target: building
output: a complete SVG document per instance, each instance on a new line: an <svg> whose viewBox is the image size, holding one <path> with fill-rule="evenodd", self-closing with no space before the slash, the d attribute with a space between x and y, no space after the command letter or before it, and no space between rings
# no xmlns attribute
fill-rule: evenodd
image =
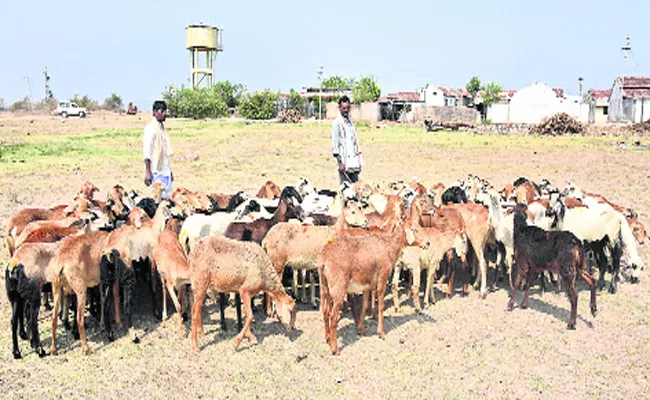
<svg viewBox="0 0 650 400"><path fill-rule="evenodd" d="M517 91L502 92L501 99L491 106L487 113L487 118L494 123L527 123L532 124L541 122L546 118L558 113L563 112L583 122L587 121L589 113L589 105L583 103L579 96L566 96L562 88L552 88L543 82L534 82L533 84Z"/></svg>
<svg viewBox="0 0 650 400"><path fill-rule="evenodd" d="M471 97L467 91L463 88L448 88L437 86L427 84L421 91L421 98L427 107L432 106L448 106L452 107L459 106L469 106L471 103Z"/></svg>
<svg viewBox="0 0 650 400"><path fill-rule="evenodd" d="M590 99L589 104L589 123L605 123L608 121L608 117L609 99L612 93L612 89L607 89L603 90L597 89L589 89L588 94Z"/></svg>
<svg viewBox="0 0 650 400"><path fill-rule="evenodd" d="M422 94L417 92L397 92L393 93L389 93L379 98L376 102L380 104L381 110L381 119L406 121L412 121L413 117L413 109L416 107L421 107L425 105Z"/></svg>
<svg viewBox="0 0 650 400"><path fill-rule="evenodd" d="M619 77L615 80L609 100L607 119L610 122L629 122L638 123L650 119L650 77Z"/></svg>

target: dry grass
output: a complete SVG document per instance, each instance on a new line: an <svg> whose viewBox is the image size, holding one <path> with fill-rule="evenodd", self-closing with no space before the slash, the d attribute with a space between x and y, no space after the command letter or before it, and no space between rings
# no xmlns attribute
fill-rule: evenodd
<svg viewBox="0 0 650 400"><path fill-rule="evenodd" d="M297 330L288 336L280 324L257 315L253 330L260 344L234 352L229 340L234 336L234 310L228 310L229 331L220 333L216 308L210 302L206 319L207 341L199 354L192 354L188 337L178 339L174 319L159 324L149 316L149 302L144 300L136 313L135 326L143 343L134 346L124 334L114 343L105 343L92 317L87 318L93 355L82 357L78 343L61 331L60 355L41 360L21 341L24 359L16 362L11 358L10 313L4 290L0 289L0 384L7 398L164 398L168 397L265 398L478 398L642 398L650 396L649 372L650 362L650 277L644 272L640 285L620 284L618 295L599 294L599 315L594 320L588 312L588 294L581 282L577 331L566 331L569 305L565 295L531 293L530 309L506 312L507 294L502 288L481 301L475 294L440 301L418 316L408 304L398 313L388 310L386 340L377 339L375 321L369 321L367 337L357 338L348 313L344 313L339 333L343 344L341 357L330 357L324 338L321 314L303 305L298 313ZM568 180L639 211L643 221L648 221L650 201L643 193L650 184L647 150L620 150L610 138L557 138L474 136L470 133L426 134L423 128L390 127L383 129L360 127L360 139L367 165L362 178L376 182L419 177L428 185L477 174L500 186L518 177L547 178L560 186ZM64 125L58 118L0 117L0 229L3 236L8 218L23 206L66 203L86 178L104 190L116 183L143 190L140 134L147 118L107 115L82 120L69 118ZM335 187L337 179L330 153L328 125L287 125L189 121L168 121L176 154L173 162L177 185L212 191L255 190L269 178L281 186L291 184L304 174L320 187ZM49 314L43 313L40 326L45 346L50 346ZM2 266L9 257L4 248L0 253ZM647 259L648 249L642 248L642 256Z"/></svg>

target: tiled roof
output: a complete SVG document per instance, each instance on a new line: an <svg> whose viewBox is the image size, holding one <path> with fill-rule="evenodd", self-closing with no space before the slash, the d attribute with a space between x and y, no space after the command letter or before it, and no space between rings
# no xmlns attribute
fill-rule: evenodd
<svg viewBox="0 0 650 400"><path fill-rule="evenodd" d="M612 89L590 89L588 92L594 100L601 99L608 99L612 93Z"/></svg>
<svg viewBox="0 0 650 400"><path fill-rule="evenodd" d="M378 101L383 103L390 102L420 102L421 100L420 94L417 92L395 92L393 93L389 93L386 95L381 97Z"/></svg>
<svg viewBox="0 0 650 400"><path fill-rule="evenodd" d="M650 77L623 77L618 79L622 81L623 97L628 98L650 98Z"/></svg>

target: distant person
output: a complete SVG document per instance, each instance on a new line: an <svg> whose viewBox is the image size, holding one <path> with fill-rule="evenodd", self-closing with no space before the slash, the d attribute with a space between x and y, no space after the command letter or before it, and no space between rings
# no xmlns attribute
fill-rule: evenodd
<svg viewBox="0 0 650 400"><path fill-rule="evenodd" d="M340 183L347 181L353 183L357 182L363 165L362 155L359 145L356 131L353 122L349 116L350 102L349 97L344 95L339 101L339 114L332 124L332 152L337 161Z"/></svg>
<svg viewBox="0 0 650 400"><path fill-rule="evenodd" d="M153 119L144 127L144 134L143 147L145 166L145 177L144 182L147 186L151 186L155 182L159 180L167 190L163 197L168 197L172 191L172 183L174 178L170 165L169 156L173 155L172 146L165 128L164 123L166 119L167 104L161 100L156 100L153 104Z"/></svg>

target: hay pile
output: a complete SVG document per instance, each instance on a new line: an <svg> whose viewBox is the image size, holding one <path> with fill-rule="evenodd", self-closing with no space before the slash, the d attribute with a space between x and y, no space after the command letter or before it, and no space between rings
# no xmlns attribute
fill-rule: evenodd
<svg viewBox="0 0 650 400"><path fill-rule="evenodd" d="M297 123L301 122L302 118L302 115L297 110L291 109L287 109L289 110L283 110L279 112L277 118L278 122L283 123Z"/></svg>
<svg viewBox="0 0 650 400"><path fill-rule="evenodd" d="M531 133L541 135L551 135L580 134L584 133L584 126L574 118L565 113L558 113L546 119L542 122L531 129Z"/></svg>

